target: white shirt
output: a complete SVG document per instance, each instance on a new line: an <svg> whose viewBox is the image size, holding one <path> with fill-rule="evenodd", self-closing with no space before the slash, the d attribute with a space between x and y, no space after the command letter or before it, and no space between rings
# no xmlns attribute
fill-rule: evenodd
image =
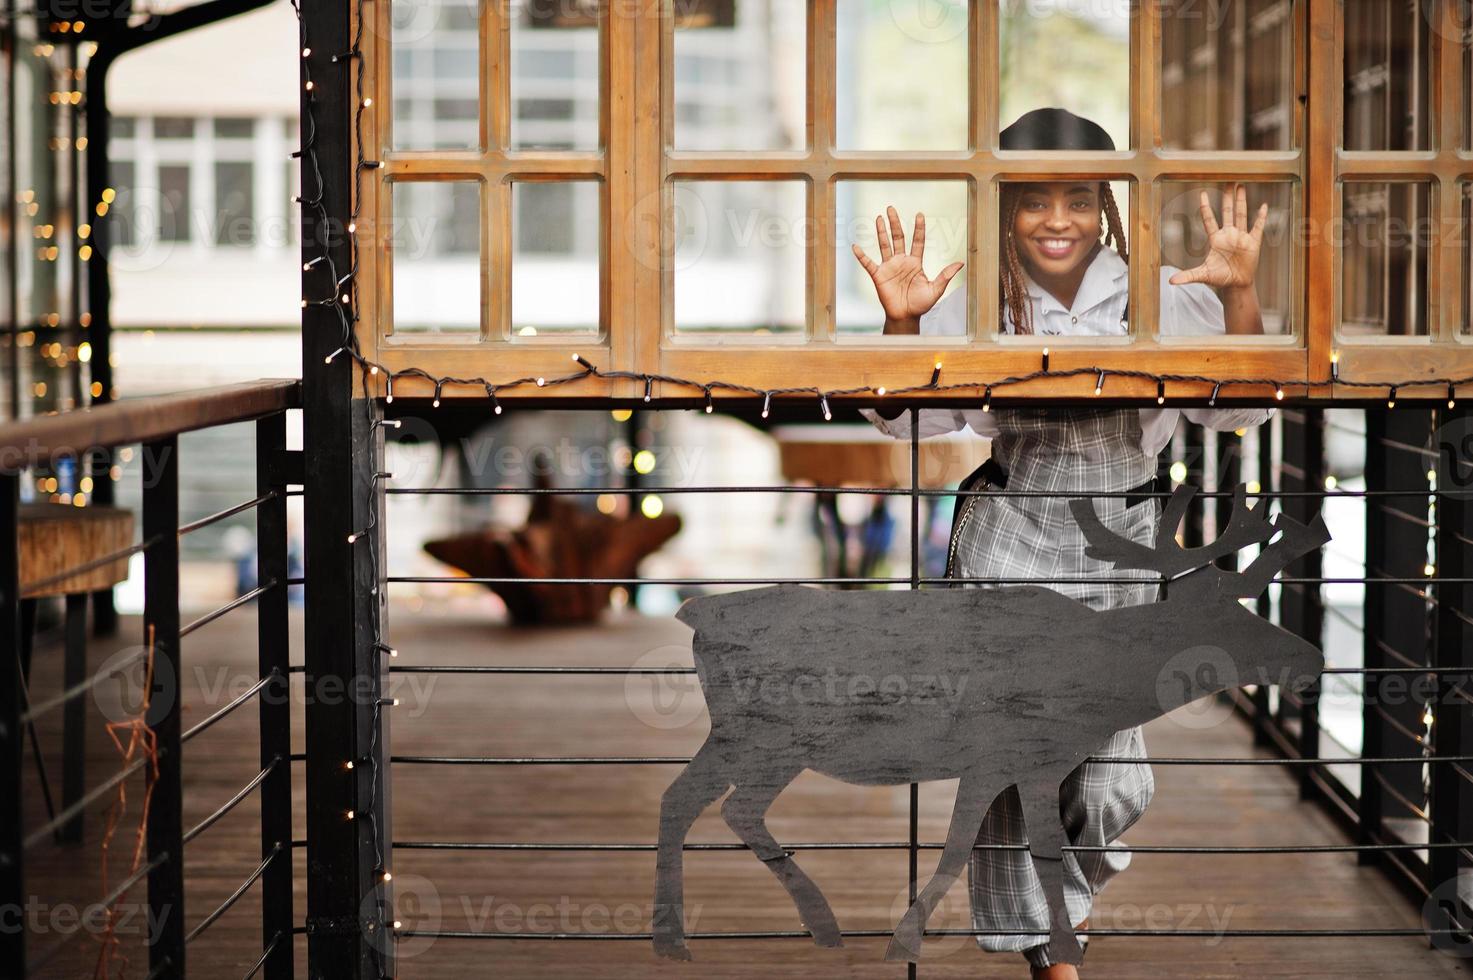
<svg viewBox="0 0 1473 980"><path fill-rule="evenodd" d="M1075 335L1124 336L1129 330L1123 319L1128 299L1128 265L1112 247L1101 245L1086 271L1070 309L1024 272L1025 285L1031 304L1035 333L1042 335ZM1160 269L1160 328L1163 335L1218 335L1226 332L1224 309L1213 287L1200 283L1173 285L1168 281L1179 269L1165 264ZM1273 416L1274 408L1243 408L1239 409L1144 407L1139 408L1142 452L1154 457L1169 443L1181 414L1189 420L1220 432L1259 425ZM922 408L918 413L920 439L969 427L977 434L991 439L999 433L994 415L979 408ZM958 336L966 334L966 300L964 287L952 291L919 319L920 335ZM882 431L900 440L911 438L909 410L889 421L870 407L859 411ZM1010 311L1004 313L1007 333L1017 332Z"/></svg>

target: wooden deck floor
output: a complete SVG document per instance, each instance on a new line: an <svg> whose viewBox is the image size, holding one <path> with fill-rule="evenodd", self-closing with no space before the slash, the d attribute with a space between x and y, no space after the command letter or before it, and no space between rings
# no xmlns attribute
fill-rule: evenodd
<svg viewBox="0 0 1473 980"><path fill-rule="evenodd" d="M399 755L684 755L694 750L706 733L697 690L620 676L459 676L403 674L396 677L391 747ZM1197 929L1416 927L1417 914L1378 872L1358 866L1352 854L1198 856L1144 854L1100 896L1091 921L1096 927ZM398 841L652 842L659 796L675 770L663 765L503 767L402 766L393 773L393 836ZM452 930L565 931L604 935L647 931L653 867L652 853L449 852L400 848L393 858L400 913L406 925ZM408 940L400 944L401 977L900 977L905 968L883 962L883 939L852 939L840 950L816 949L808 940L692 941L693 964L655 960L647 941ZM1319 939L1099 937L1091 944L1085 977L1466 977L1468 961L1429 950L1421 937ZM1300 803L1288 775L1274 767L1160 767L1154 804L1127 839L1134 844L1308 844L1344 842L1337 829L1313 807ZM403 664L663 665L689 655L688 630L678 622L623 615L592 628L525 631L473 618L394 613L391 638ZM99 897L99 805L82 846L39 845L28 853L28 888L34 896L32 958L60 949L37 976L90 977L98 943L52 912ZM784 842L905 840L907 830L906 790L861 789L805 773L772 808L771 829ZM747 852L693 852L687 855L687 906L696 931L793 930L798 917L774 877ZM888 929L904 909L906 853L812 851L800 857L847 929ZM254 677L254 621L243 609L185 641L186 726L226 702ZM253 798L196 840L186 852L189 928L206 916L258 864L257 811ZM256 713L246 708L200 737L186 751L186 827L209 813L256 773ZM259 954L259 897L254 890L189 948L189 973L211 979L241 976ZM1016 954L983 954L965 937L928 938L921 977L1020 977L1028 974ZM1235 756L1250 752L1247 730L1232 718L1209 730L1182 726L1167 718L1147 729L1153 754ZM922 786L921 840L941 840L955 784ZM94 706L89 719L89 786L113 770L116 755ZM932 927L966 927L965 886L957 886L932 921ZM58 656L39 650L33 685L38 698L58 691ZM714 809L697 822L691 841L734 841ZM40 725L54 783L59 778L59 717ZM118 640L96 643L94 666L132 640L138 628L129 620ZM131 975L142 976L138 915L124 944L135 951ZM305 855L298 852L296 917L303 919ZM125 828L113 845L111 865L120 867L132 842ZM294 737L301 749L301 676L295 678ZM301 764L296 765L297 837L304 834ZM33 827L45 818L34 791L26 805ZM921 874L927 874L938 852L922 851ZM297 959L305 975L305 938L297 937ZM142 787L129 784L133 817Z"/></svg>

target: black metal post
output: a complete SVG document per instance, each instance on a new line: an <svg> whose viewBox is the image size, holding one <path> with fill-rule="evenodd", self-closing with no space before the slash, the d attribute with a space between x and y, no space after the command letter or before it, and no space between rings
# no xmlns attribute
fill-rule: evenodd
<svg viewBox="0 0 1473 980"><path fill-rule="evenodd" d="M65 704L63 723L63 750L62 809L66 810L81 799L85 790L85 734L87 703L85 698L72 698ZM76 593L65 596L64 690L72 690L87 679L87 614L89 597L87 593ZM59 829L57 839L68 842L81 842L83 834L83 811L79 812Z"/></svg>
<svg viewBox="0 0 1473 980"><path fill-rule="evenodd" d="M1275 425L1282 425L1282 412L1276 418L1260 427L1257 434L1257 465L1261 492L1271 491L1275 484L1275 477L1272 434ZM1271 715L1268 685L1262 684L1256 686L1252 696L1253 712L1253 738L1255 746L1268 746L1273 742L1270 733ZM1255 600L1255 609L1263 619L1270 619L1273 606L1267 589ZM1261 497L1252 502L1256 506L1269 506L1269 497Z"/></svg>
<svg viewBox="0 0 1473 980"><path fill-rule="evenodd" d="M1434 446L1437 451L1436 568L1440 580L1433 585L1437 600L1433 665L1444 670L1473 667L1473 588L1465 581L1473 572L1473 468L1463 441L1473 435L1473 413L1465 407L1442 410ZM1430 840L1468 840L1463 835L1473 829L1473 788L1453 765L1443 764L1430 766ZM1434 756L1466 753L1471 735L1466 719L1470 686L1466 676L1443 674L1436 679L1432 729ZM1456 879L1463 863L1459 848L1430 849L1426 885L1430 892Z"/></svg>
<svg viewBox="0 0 1473 980"><path fill-rule="evenodd" d="M5 232L6 302L7 307L5 327L9 349L9 388L6 407L9 418L18 419L20 414L20 387L21 383L19 335L20 286L19 193L17 173L17 77L18 32L16 28L16 0L6 0L5 13L4 42L13 55L5 59L6 82L5 87L4 123L10 136L5 141L5 157L6 183L4 193Z"/></svg>
<svg viewBox="0 0 1473 980"><path fill-rule="evenodd" d="M385 873L390 871L387 743L389 707L382 705L385 657L377 645L382 606L379 494L374 493L382 443L377 400L354 397L357 371L350 356L327 357L347 342L340 313L352 314L352 305L308 303L303 309L303 394L306 552L305 621L308 972L310 977L344 980L392 975L392 947L386 927L391 899ZM353 264L346 227L350 220L353 171L351 59L333 63L333 55L352 49L348 4L312 3L301 6L302 46L312 53L302 59L301 142L309 150L302 165L303 263L332 256L304 274L304 296L310 299L350 294L354 286L332 282L329 268L345 273Z"/></svg>
<svg viewBox="0 0 1473 980"><path fill-rule="evenodd" d="M150 941L150 977L182 979L185 975L184 883L182 799L180 611L179 607L179 517L177 436L143 445L143 539L154 542L145 553L144 590L144 644L152 642L154 683L146 719L157 741L158 775L153 781L147 823L148 897L150 920L156 922Z"/></svg>
<svg viewBox="0 0 1473 980"><path fill-rule="evenodd" d="M1289 494L1323 490L1325 475L1324 414L1322 409L1307 407L1284 413L1284 459L1281 463L1282 490ZM1317 645L1323 642L1323 603L1319 585L1289 584L1282 587L1281 598L1282 626ZM1321 685L1317 681L1301 694L1297 713L1299 724L1298 748L1302 757L1317 757L1320 753L1318 706ZM1309 524L1320 505L1319 497L1285 496L1281 502L1282 512L1300 523ZM1284 571L1287 577L1316 578L1321 576L1322 554L1317 549L1293 561ZM1299 769L1300 798L1309 798L1315 791L1317 771L1314 767L1304 766ZM1281 691L1281 704L1287 699Z"/></svg>
<svg viewBox="0 0 1473 980"><path fill-rule="evenodd" d="M921 557L920 553L919 438L920 423L918 407L912 407L908 412L911 427L910 450L910 501L911 549L910 570L912 591L920 588ZM918 872L919 802L918 783L913 782L909 784L908 813L908 904L915 904L918 892ZM919 966L913 961L907 964L907 980L916 980ZM835 520L842 536L844 527ZM841 568L840 575L846 574Z"/></svg>
<svg viewBox="0 0 1473 980"><path fill-rule="evenodd" d="M23 743L20 688L15 679L20 675L20 620L18 530L19 507L19 473L0 471L0 976L8 980L24 977L26 970L26 948L24 922L26 900L23 870L22 833Z"/></svg>
<svg viewBox="0 0 1473 980"><path fill-rule="evenodd" d="M293 976L292 797L290 754L291 709L289 676L288 557L286 480L282 471L286 458L286 415L280 412L256 422L257 496L276 493L257 507L257 551L258 583L273 583L257 600L259 676L265 678L276 672L276 680L261 691L259 702L260 759L262 768L273 767L261 786L261 858L273 858L262 877L262 944L266 958L262 968L265 980L288 980Z"/></svg>
<svg viewBox="0 0 1473 980"><path fill-rule="evenodd" d="M1365 485L1368 492L1389 489L1389 463L1386 445L1386 412L1367 410L1365 414ZM1386 634L1386 588L1367 586L1364 591L1362 663L1368 668L1384 667L1387 659L1378 640ZM1377 844L1384 812L1380 781L1374 778L1376 766L1362 766L1357 818L1358 826L1357 843L1364 846ZM1381 675L1367 672L1362 679L1362 756L1375 758L1384 757L1386 752L1383 736L1386 724L1374 708L1380 701ZM1384 506L1376 497L1367 497L1365 507L1365 575L1370 578L1373 569L1386 567L1388 527L1383 512ZM1357 863L1364 865L1379 864L1377 851L1357 851Z"/></svg>

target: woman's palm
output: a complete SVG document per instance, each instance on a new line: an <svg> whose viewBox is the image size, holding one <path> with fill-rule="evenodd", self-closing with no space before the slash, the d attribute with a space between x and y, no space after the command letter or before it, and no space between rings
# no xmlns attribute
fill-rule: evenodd
<svg viewBox="0 0 1473 980"><path fill-rule="evenodd" d="M1232 191L1224 191L1222 197L1223 220L1220 227L1210 205L1207 191L1202 191L1199 209L1204 228L1207 233L1209 252L1198 266L1177 273L1168 280L1174 286L1198 281L1217 288L1250 286L1254 283L1268 211L1267 203L1261 204L1252 228L1247 225L1246 188L1238 183Z"/></svg>
<svg viewBox="0 0 1473 980"><path fill-rule="evenodd" d="M888 207L889 227L881 216L876 218L876 231L881 257L879 264L869 258L858 244L851 246L854 254L874 282L878 297L888 319L895 320L917 319L932 308L944 292L950 280L964 265L960 262L950 263L934 280L926 276L923 267L925 236L924 216L919 212L916 217L911 250L906 252L900 219L894 207Z"/></svg>

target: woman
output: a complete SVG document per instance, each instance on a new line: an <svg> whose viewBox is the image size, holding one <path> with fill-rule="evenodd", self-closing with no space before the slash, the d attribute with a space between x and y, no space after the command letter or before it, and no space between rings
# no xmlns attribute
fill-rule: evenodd
<svg viewBox="0 0 1473 980"><path fill-rule="evenodd" d="M1003 329L1011 333L1123 335L1127 332L1127 256L1119 212L1106 182L1070 181L1003 185L1000 275ZM996 408L989 412L970 409L923 409L918 413L920 438L969 426L991 440L992 458L979 473L989 485L1067 495L1109 491L1148 495L1154 488L1158 457L1176 426L1178 409ZM1121 582L1122 573L1084 555L1085 542L1062 497L960 497L947 575L962 578L1038 579L1096 609L1151 602L1156 598L1155 582ZM1263 333L1254 280L1268 206L1248 228L1245 189L1240 185L1223 197L1220 226L1203 191L1201 213L1210 253L1190 271L1162 266L1159 328L1163 334ZM1054 961L1047 942L1048 905L1030 857L1024 851L974 850L969 869L974 924L980 930L1020 930L1018 935L979 936L983 949L1023 951L1035 978L1078 978L1075 967ZM886 315L885 334L964 334L966 297L961 289L937 302L962 263L951 263L933 281L923 273L924 219L918 213L909 254L894 207L888 209L889 225L877 217L881 262L875 263L856 244L855 255L874 281ZM1081 764L1061 786L1061 814L1072 844L1104 847L1137 821L1152 798L1155 783L1146 762ZM1056 107L1027 112L1000 134L1001 149L1114 150L1114 143L1099 125ZM1095 894L1130 861L1127 851L1066 854L1066 902L1072 924L1084 924ZM1097 498L1094 504L1105 526L1132 540L1151 545L1161 502L1154 497ZM1016 789L1008 788L989 809L978 844L1018 844L1027 840ZM1262 423L1274 410L1183 409L1188 419L1224 431ZM1094 755L1133 760L1147 756L1140 727L1118 732ZM910 439L910 412L864 409L862 414L892 436ZM1083 582L1053 581L1094 577L1118 581Z"/></svg>

